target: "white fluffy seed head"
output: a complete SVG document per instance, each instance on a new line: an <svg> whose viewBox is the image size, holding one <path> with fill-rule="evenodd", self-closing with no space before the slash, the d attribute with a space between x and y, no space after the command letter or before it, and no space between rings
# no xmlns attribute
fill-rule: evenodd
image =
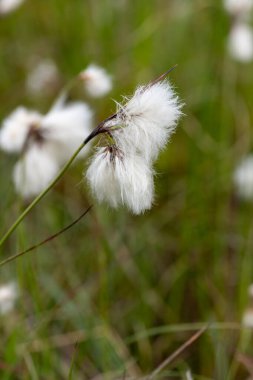
<svg viewBox="0 0 253 380"><path fill-rule="evenodd" d="M1 284L0 287L0 314L4 315L12 311L12 309L13 309L18 296L18 290L17 285L13 282L9 282L11 283Z"/></svg>
<svg viewBox="0 0 253 380"><path fill-rule="evenodd" d="M160 150L164 148L174 130L181 115L181 104L179 100L168 81L163 81L150 86L145 86L139 87L131 98L126 100L125 105L118 105L118 115L114 124L120 127L112 133L119 147L125 151L135 151L145 157L146 161L154 161L157 157Z"/></svg>
<svg viewBox="0 0 253 380"><path fill-rule="evenodd" d="M85 139L92 131L92 112L86 104L81 102L74 102L66 105L63 104L53 108L43 119L41 125L41 129L45 138L45 146L50 150L52 154L57 160L61 164L65 163L70 158ZM88 153L88 146L83 149L79 155L79 158Z"/></svg>
<svg viewBox="0 0 253 380"><path fill-rule="evenodd" d="M253 31L251 27L246 24L242 23L235 23L231 30L228 41L228 49L231 56L236 60L242 62L247 62L252 61L253 57Z"/></svg>
<svg viewBox="0 0 253 380"><path fill-rule="evenodd" d="M59 168L58 164L52 155L45 149L43 145L32 145L25 153L23 157L18 161L14 168L13 175L13 179L16 190L23 198L27 199L33 197L37 195L46 188L56 175Z"/></svg>
<svg viewBox="0 0 253 380"><path fill-rule="evenodd" d="M49 59L44 59L38 63L34 69L28 74L26 81L26 85L28 92L32 95L41 95L41 93L49 90L58 80L59 75L57 66L53 60Z"/></svg>
<svg viewBox="0 0 253 380"><path fill-rule="evenodd" d="M0 131L0 146L2 150L9 152L15 152L19 153L23 148L28 135L30 129L32 125L36 125L40 123L42 116L37 112L28 110L23 107L19 107L11 113L3 122L2 127Z"/></svg>
<svg viewBox="0 0 253 380"><path fill-rule="evenodd" d="M234 181L237 193L242 199L249 200L253 201L253 155L251 155L247 157L236 167L234 174Z"/></svg>
<svg viewBox="0 0 253 380"><path fill-rule="evenodd" d="M0 0L0 15L3 15L9 13L13 11L21 5L24 1L25 0Z"/></svg>
<svg viewBox="0 0 253 380"><path fill-rule="evenodd" d="M112 80L110 74L109 76L105 70L105 69L93 64L90 64L85 70L80 73L80 78L83 80L85 88L89 95L93 97L101 97L105 95L112 90Z"/></svg>
<svg viewBox="0 0 253 380"><path fill-rule="evenodd" d="M243 326L253 328L253 310L252 308L248 308L244 313L242 318L242 322Z"/></svg>
<svg viewBox="0 0 253 380"><path fill-rule="evenodd" d="M106 202L114 208L122 204L129 208L134 214L139 214L151 208L154 195L153 174L151 169L146 162L141 156L124 153L115 147L107 147L99 148L94 156L86 174L87 179L93 193L100 202Z"/></svg>
<svg viewBox="0 0 253 380"><path fill-rule="evenodd" d="M118 108L116 117L111 118L104 124L104 128L110 131L111 136L115 142L114 146L98 149L93 159L87 172L87 178L93 192L99 201L107 201L112 207L116 207L121 204L126 205L134 214L139 214L150 208L151 208L154 196L153 174L152 165L160 150L164 147L175 128L178 120L181 115L181 105L178 99L168 81L163 81L152 85L139 87L131 98L126 100L123 105L118 104Z"/></svg>
<svg viewBox="0 0 253 380"><path fill-rule="evenodd" d="M252 10L253 6L253 0L224 0L224 8L231 14L236 16L239 15L246 15Z"/></svg>
<svg viewBox="0 0 253 380"><path fill-rule="evenodd" d="M248 291L249 297L253 299L253 284L251 284L250 286L249 284Z"/></svg>

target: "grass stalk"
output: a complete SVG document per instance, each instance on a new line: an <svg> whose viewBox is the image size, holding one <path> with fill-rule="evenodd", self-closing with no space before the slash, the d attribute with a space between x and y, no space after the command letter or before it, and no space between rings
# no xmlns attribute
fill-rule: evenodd
<svg viewBox="0 0 253 380"><path fill-rule="evenodd" d="M16 229L26 216L40 201L56 184L61 178L70 166L77 156L87 143L90 140L86 139L79 147L58 174L55 178L49 185L46 189L41 192L28 206L21 214L11 226L3 236L0 241L0 248L4 243L9 237Z"/></svg>

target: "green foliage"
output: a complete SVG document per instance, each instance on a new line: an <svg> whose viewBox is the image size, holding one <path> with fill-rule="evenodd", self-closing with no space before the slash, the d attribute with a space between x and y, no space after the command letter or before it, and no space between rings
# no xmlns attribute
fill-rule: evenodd
<svg viewBox="0 0 253 380"><path fill-rule="evenodd" d="M177 63L178 67L169 75L185 103L185 115L169 146L161 155L157 164L157 198L153 210L135 218L125 210L110 210L107 206L95 204L91 212L76 226L50 243L0 269L1 282L16 280L20 288L19 301L11 316L1 316L0 379L128 379L135 379L150 373L197 329L209 322L215 323L169 370L160 376L167 379L185 379L185 373L190 367L195 379L231 380L246 377L246 369L237 361L236 351L253 355L251 333L235 327L248 304L247 288L253 279L252 205L240 203L235 196L232 181L234 166L251 148L251 132L253 84L252 63L243 66L233 62L226 52L226 41L230 20L218 2L191 0L172 1L82 0L69 1L61 0L27 0L19 9L1 19L0 102L0 117L4 117L15 107L21 104L46 111L58 93L59 89L90 62L101 64L114 75L114 91L106 99L92 102L98 122L115 111L111 97L119 100L121 95L131 93L137 84L147 82ZM62 180L30 214L1 250L1 261L61 229L73 220L93 202L85 183L80 183L85 163L79 163L70 168ZM32 98L26 91L25 82L30 66L39 58L53 58L61 73L61 83L48 95ZM14 192L11 180L11 172L14 160L1 153L0 222L2 236L24 207ZM76 87L70 95L74 98L86 98L81 89Z"/></svg>

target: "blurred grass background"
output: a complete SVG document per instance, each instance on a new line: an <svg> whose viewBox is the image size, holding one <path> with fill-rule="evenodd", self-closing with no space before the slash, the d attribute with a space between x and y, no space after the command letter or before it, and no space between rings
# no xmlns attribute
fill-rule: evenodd
<svg viewBox="0 0 253 380"><path fill-rule="evenodd" d="M136 379L149 374L199 327L195 322L238 323L248 303L247 287L253 280L253 242L252 205L238 202L235 196L232 181L233 171L242 156L251 151L251 134L253 83L253 66L236 64L227 54L226 43L230 20L219 1L192 0L141 0L133 2L124 0L27 1L19 9L0 20L0 114L1 120L20 104L46 112L64 84L91 62L104 66L114 77L114 91L107 98L91 102L98 122L115 110L112 98L119 100L122 95L131 93L137 84L147 82L177 63L178 67L170 75L179 95L185 102L185 115L169 146L161 155L156 166L156 203L151 211L142 216L134 217L125 210L111 210L94 202L81 178L86 163L75 164L57 186L26 219L1 250L1 260L52 234L72 221L92 202L94 207L81 223L51 243L0 269L0 282L16 280L20 288L18 304L11 315L0 317L0 379L97 379ZM194 379L247 379L247 370L238 362L237 352L253 356L251 332L240 329L221 329L210 329L167 370L160 373L158 378L189 380L185 374L190 368ZM0 222L2 235L24 207L14 192L11 175L14 159L1 153ZM49 94L32 97L26 91L25 82L32 63L41 58L53 58L61 74L60 82ZM73 98L87 99L79 88L72 91Z"/></svg>

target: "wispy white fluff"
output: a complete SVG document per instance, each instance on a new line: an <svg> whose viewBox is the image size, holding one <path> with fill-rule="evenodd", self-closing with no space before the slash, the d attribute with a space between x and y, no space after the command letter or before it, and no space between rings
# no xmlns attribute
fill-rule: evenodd
<svg viewBox="0 0 253 380"><path fill-rule="evenodd" d="M0 314L3 315L8 313L12 311L15 305L18 295L18 290L17 285L13 282L9 282L11 283L1 284L0 287Z"/></svg>
<svg viewBox="0 0 253 380"><path fill-rule="evenodd" d="M59 169L59 165L48 151L43 146L35 145L30 147L28 151L24 155L17 163L14 168L13 174L13 178L15 187L18 194L25 198L29 198L35 196L48 186L51 181L56 175Z"/></svg>
<svg viewBox="0 0 253 380"><path fill-rule="evenodd" d="M139 214L144 211L151 208L154 196L153 171L152 165L160 150L165 146L174 130L177 122L181 114L181 104L171 87L168 81L164 81L150 85L139 87L130 99L126 98L124 105L118 104L116 116L109 119L103 126L104 130L110 133L110 139L114 140L114 144L108 147L100 148L95 155L87 172L87 178L93 192L99 201L105 201L113 207L116 207L121 204L127 206L134 213Z"/></svg>
<svg viewBox="0 0 253 380"><path fill-rule="evenodd" d="M253 328L253 309L251 308L247 308L243 315L242 322L242 324L246 327L248 327Z"/></svg>
<svg viewBox="0 0 253 380"><path fill-rule="evenodd" d="M124 153L115 147L104 147L98 149L91 162L86 175L92 191L99 201L109 203L112 207L116 207L122 204L129 208L134 214L139 214L151 208L153 200L154 194L153 175L152 170L141 156Z"/></svg>
<svg viewBox="0 0 253 380"><path fill-rule="evenodd" d="M236 60L243 62L250 62L253 58L253 29L248 25L244 23L235 23L231 29L228 41L228 49L231 56Z"/></svg>
<svg viewBox="0 0 253 380"><path fill-rule="evenodd" d="M147 161L152 161L156 159L160 150L165 147L171 135L174 131L179 118L181 115L181 105L171 86L167 80L150 86L143 86L139 87L131 98L126 100L124 105L118 105L118 116L113 124L120 128L112 132L115 139L120 148L124 150L134 150L144 156Z"/></svg>
<svg viewBox="0 0 253 380"><path fill-rule="evenodd" d="M21 5L24 1L25 0L0 0L0 14L6 14L13 11Z"/></svg>
<svg viewBox="0 0 253 380"><path fill-rule="evenodd" d="M247 157L239 164L234 173L234 181L238 195L242 198L248 200L253 200L253 155L250 155Z"/></svg>
<svg viewBox="0 0 253 380"><path fill-rule="evenodd" d="M224 0L224 6L227 11L233 15L237 16L238 15L245 15L245 16L252 10L253 6L253 0Z"/></svg>
<svg viewBox="0 0 253 380"><path fill-rule="evenodd" d="M48 58L40 61L34 68L33 70L29 72L26 81L26 85L28 92L32 95L41 95L41 93L49 90L57 81L59 76L58 69L54 61Z"/></svg>
<svg viewBox="0 0 253 380"><path fill-rule="evenodd" d="M31 127L40 124L42 119L42 115L35 111L29 110L23 107L19 107L11 113L3 122L2 127L0 131L0 146L2 150L9 152L15 152L19 153L23 148L28 134Z"/></svg>
<svg viewBox="0 0 253 380"><path fill-rule="evenodd" d="M105 95L112 90L112 81L111 77L106 71L106 70L96 65L92 64L85 69L85 70L80 73L80 77L83 81L85 86L85 88L89 95L93 97L101 97Z"/></svg>

